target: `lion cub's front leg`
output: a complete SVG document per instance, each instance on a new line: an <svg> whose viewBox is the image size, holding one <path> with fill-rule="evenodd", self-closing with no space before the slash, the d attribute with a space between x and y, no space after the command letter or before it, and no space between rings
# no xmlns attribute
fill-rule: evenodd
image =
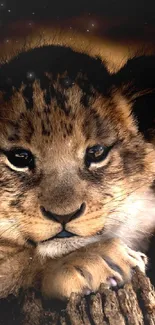
<svg viewBox="0 0 155 325"><path fill-rule="evenodd" d="M84 295L98 290L101 283L105 283L109 287L120 285L127 281L131 278L132 268L138 266L144 273L147 260L145 255L139 252L135 252L122 243L117 239L90 245L55 261L49 262L43 278L42 291L48 297L53 297L63 299L68 298L71 294L73 292L79 293Z"/></svg>

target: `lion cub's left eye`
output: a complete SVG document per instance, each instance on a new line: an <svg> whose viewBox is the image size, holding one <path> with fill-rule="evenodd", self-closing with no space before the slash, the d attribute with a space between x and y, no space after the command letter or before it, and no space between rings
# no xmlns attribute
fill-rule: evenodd
<svg viewBox="0 0 155 325"><path fill-rule="evenodd" d="M10 163L17 168L30 168L30 169L34 167L34 159L32 153L29 151L24 149L16 148L18 149L13 149L6 153L6 155Z"/></svg>
<svg viewBox="0 0 155 325"><path fill-rule="evenodd" d="M107 149L109 148L102 145L95 145L95 146L87 148L86 153L86 164L89 165L92 163L96 163L100 162L105 159L107 155L109 150Z"/></svg>

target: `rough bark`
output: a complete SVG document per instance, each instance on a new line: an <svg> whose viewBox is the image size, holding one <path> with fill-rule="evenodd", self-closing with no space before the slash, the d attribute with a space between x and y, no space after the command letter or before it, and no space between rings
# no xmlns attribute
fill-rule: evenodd
<svg viewBox="0 0 155 325"><path fill-rule="evenodd" d="M79 295L73 294L65 307L62 303L53 301L47 302L43 301L39 293L32 289L25 292L21 292L18 297L9 296L7 300L0 300L0 325L69 325L107 325L155 325L155 292L154 288L151 284L149 278L145 276L137 269L136 269L133 276L132 282L114 291L110 289L106 289L102 284L98 293L85 297L80 297Z"/></svg>

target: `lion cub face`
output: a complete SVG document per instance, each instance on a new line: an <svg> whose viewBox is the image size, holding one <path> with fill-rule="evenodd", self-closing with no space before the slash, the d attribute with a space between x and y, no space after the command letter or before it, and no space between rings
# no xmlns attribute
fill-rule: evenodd
<svg viewBox="0 0 155 325"><path fill-rule="evenodd" d="M21 55L2 67L0 74L0 170L0 234L3 241L24 245L36 245L41 255L60 256L103 237L111 236L132 237L131 232L142 232L138 225L142 223L142 218L148 211L148 195L152 195L149 188L153 180L154 168L152 164L154 153L152 149L143 139L131 114L132 106L129 99L124 96L121 89L115 87L113 80L99 60L92 59L85 55L75 53L68 49L57 47L52 47L33 50Z"/></svg>

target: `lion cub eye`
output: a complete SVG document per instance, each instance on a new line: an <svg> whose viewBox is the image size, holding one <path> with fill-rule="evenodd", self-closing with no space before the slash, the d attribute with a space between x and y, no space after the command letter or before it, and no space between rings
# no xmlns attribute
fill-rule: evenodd
<svg viewBox="0 0 155 325"><path fill-rule="evenodd" d="M100 162L105 159L107 155L109 150L107 149L109 148L101 145L95 145L95 146L87 148L86 153L86 163L88 167L91 163L96 163Z"/></svg>
<svg viewBox="0 0 155 325"><path fill-rule="evenodd" d="M18 148L20 149L13 149L7 152L6 155L10 163L17 168L27 168L31 169L34 168L34 158L31 152L27 150Z"/></svg>

